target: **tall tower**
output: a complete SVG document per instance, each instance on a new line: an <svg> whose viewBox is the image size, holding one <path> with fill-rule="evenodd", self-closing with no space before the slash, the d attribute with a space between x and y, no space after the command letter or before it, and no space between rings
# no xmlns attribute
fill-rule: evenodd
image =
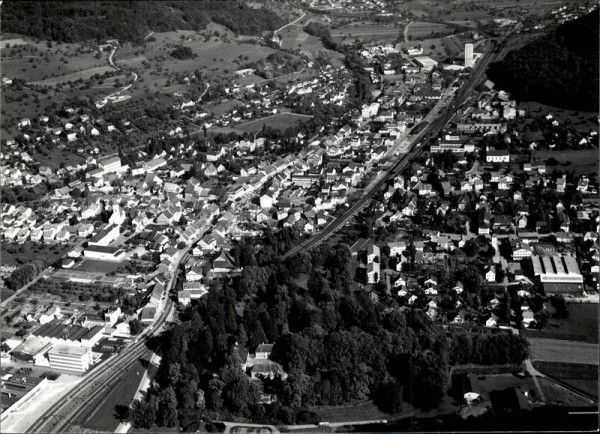
<svg viewBox="0 0 600 434"><path fill-rule="evenodd" d="M474 48L472 43L466 43L465 46L464 59L464 63L465 67L473 67L474 63L473 58L473 48Z"/></svg>

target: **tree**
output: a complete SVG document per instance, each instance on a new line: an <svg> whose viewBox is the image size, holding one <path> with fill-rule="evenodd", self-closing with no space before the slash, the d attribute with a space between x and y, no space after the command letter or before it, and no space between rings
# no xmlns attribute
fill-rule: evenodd
<svg viewBox="0 0 600 434"><path fill-rule="evenodd" d="M561 295L555 295L550 298L551 305L556 311L553 318L562 319L568 318L569 314L568 310L568 306L563 296Z"/></svg>
<svg viewBox="0 0 600 434"><path fill-rule="evenodd" d="M177 404L177 400L175 392L171 386L161 390L159 401L158 424L162 426L171 427L177 426L178 422Z"/></svg>
<svg viewBox="0 0 600 434"><path fill-rule="evenodd" d="M156 420L156 412L155 407L153 402L136 400L132 403L131 410L131 416L134 426L140 428L144 428L148 429L153 426Z"/></svg>
<svg viewBox="0 0 600 434"><path fill-rule="evenodd" d="M412 404L424 410L434 408L438 406L446 394L450 384L449 367L444 357L431 351L427 350L420 353L414 354L411 361L413 368L411 374L412 381L410 383L410 396L412 400Z"/></svg>
<svg viewBox="0 0 600 434"><path fill-rule="evenodd" d="M143 327L143 325L140 320L136 319L133 319L129 322L130 332L133 335L137 335L142 331Z"/></svg>
<svg viewBox="0 0 600 434"><path fill-rule="evenodd" d="M375 404L383 411L387 413L397 413L402 411L403 403L403 397L402 399L403 390L402 385L398 384L396 379L392 378L380 386L376 392L374 399Z"/></svg>

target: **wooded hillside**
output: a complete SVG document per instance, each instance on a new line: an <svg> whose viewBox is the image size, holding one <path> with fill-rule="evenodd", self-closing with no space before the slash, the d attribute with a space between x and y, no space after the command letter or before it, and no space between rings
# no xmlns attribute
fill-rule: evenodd
<svg viewBox="0 0 600 434"><path fill-rule="evenodd" d="M116 38L122 41L140 41L151 31L160 32L178 30L201 30L211 21L227 26L237 34L255 35L267 30L274 30L284 24L283 19L270 10L249 8L243 2L231 1L163 1L159 2L145 1L96 1L92 2L58 1L47 2L33 1L5 1L2 8L1 24L3 33L16 33L41 39L62 42L77 42L87 40L99 40Z"/></svg>
<svg viewBox="0 0 600 434"><path fill-rule="evenodd" d="M492 64L488 72L490 79L496 83L499 88L510 91L516 100L532 100L563 108L594 111L598 111L599 61L599 36L598 23L599 15L597 11L576 20L563 24L544 36L518 50L510 52L503 61Z"/></svg>

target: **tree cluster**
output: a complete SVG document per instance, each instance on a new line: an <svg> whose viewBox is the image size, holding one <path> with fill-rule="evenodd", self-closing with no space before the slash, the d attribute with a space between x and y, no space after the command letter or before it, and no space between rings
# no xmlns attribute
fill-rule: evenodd
<svg viewBox="0 0 600 434"><path fill-rule="evenodd" d="M17 290L30 282L49 265L47 261L42 259L36 259L15 269L5 280L6 286L10 289Z"/></svg>

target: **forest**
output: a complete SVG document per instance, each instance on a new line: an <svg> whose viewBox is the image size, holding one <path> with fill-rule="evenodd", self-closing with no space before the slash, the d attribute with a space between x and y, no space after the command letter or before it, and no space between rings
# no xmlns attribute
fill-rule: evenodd
<svg viewBox="0 0 600 434"><path fill-rule="evenodd" d="M244 268L241 276L213 285L208 295L183 311L182 321L171 328L160 339L163 358L154 383L145 400L134 402L129 416L136 426L147 429L153 426L189 426L200 418L212 420L244 420L276 424L315 423L318 419L312 408L321 405L343 405L371 398L381 410L391 414L401 411L405 401L420 409L436 408L447 394L450 384L450 368L452 364L473 363L485 364L520 363L528 356L528 342L520 336L506 334L466 337L448 334L420 310L400 306L395 298L390 296L374 301L366 290L357 289L354 282L350 248L344 244L327 245L283 260L279 254L294 243L295 234L269 234L262 240L242 239L231 252L235 262ZM252 354L260 343L274 343L271 359L281 364L288 377L254 381L242 370L239 349L244 348ZM258 403L261 392L276 394L278 400L269 404Z"/></svg>
<svg viewBox="0 0 600 434"><path fill-rule="evenodd" d="M262 31L273 30L284 24L283 19L273 12L265 9L253 9L238 1L163 1L159 2L137 1L112 1L81 2L71 1L8 1L3 4L1 22L3 33L15 33L41 39L67 43L95 40L117 39L122 42L141 42L151 31L160 32L179 30L203 30L210 21L224 25L237 34L252 35L260 35Z"/></svg>
<svg viewBox="0 0 600 434"><path fill-rule="evenodd" d="M598 24L599 14L598 10L576 20L562 24L548 34L517 50L509 52L504 60L491 64L487 74L497 87L511 92L515 99L523 101L535 101L562 108L589 111L598 111L599 103L598 97L599 77L599 33Z"/></svg>

